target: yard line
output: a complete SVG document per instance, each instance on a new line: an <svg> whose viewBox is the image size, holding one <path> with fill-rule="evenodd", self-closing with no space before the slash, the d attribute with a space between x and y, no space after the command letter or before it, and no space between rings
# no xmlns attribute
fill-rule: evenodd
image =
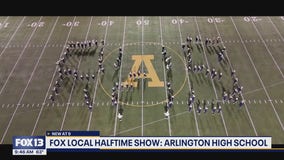
<svg viewBox="0 0 284 160"><path fill-rule="evenodd" d="M97 77L96 81L94 94L93 99L92 105L93 105L95 100L94 101L95 98L97 85L99 72L98 71L96 77ZM88 122L87 131L89 131L91 120L93 111L91 110L90 109L89 121ZM92 19L94 17L91 17L91 21Z"/></svg>
<svg viewBox="0 0 284 160"><path fill-rule="evenodd" d="M144 130L143 124L144 118L143 120L144 115L143 114L144 98L144 93L143 95L144 91L144 84L143 80L144 82L144 76L142 79L142 88L141 90L142 94L141 96L142 100L141 115L142 119L141 124L142 122L141 132L141 136L143 136L143 128ZM141 19L142 23L142 42L141 46L142 50L142 53L141 53L143 57L144 52L144 48L143 50L144 44L144 18L142 15L142 21ZM142 73L144 73L144 68L143 64L145 63L142 63Z"/></svg>
<svg viewBox="0 0 284 160"><path fill-rule="evenodd" d="M232 17L230 17L232 22L234 26L236 31L237 31L238 35L241 40L243 46L246 52L246 54L247 54L254 69L259 79L268 99L271 99L266 89L260 76L251 57L247 49L245 44L244 44L241 36ZM278 120L281 126L282 130L284 130L283 124L282 123L277 112L276 111L274 106L272 102L270 100L270 103Z"/></svg>
<svg viewBox="0 0 284 160"><path fill-rule="evenodd" d="M199 128L196 116L194 105L193 106L193 112L195 120L196 127L197 129L197 133L199 137L200 135ZM189 77L188 72L186 69L186 67L187 69L186 64L183 64L186 66L184 66L185 68L187 79L189 87L189 92L191 92L191 86ZM178 21L177 25L178 23L178 28L180 36L180 43L183 44L182 36L181 31L181 29L179 21ZM184 61L186 62L186 60L184 56L183 57ZM177 18L178 20L178 17Z"/></svg>
<svg viewBox="0 0 284 160"><path fill-rule="evenodd" d="M23 17L23 18L18 26L13 34L10 38L8 42L5 46L5 47L0 54L0 59L1 57L10 44L11 41L15 35L22 24L24 20L26 17Z"/></svg>
<svg viewBox="0 0 284 160"><path fill-rule="evenodd" d="M194 105L193 106L193 113L195 121L197 131L197 135L200 136L200 134L197 120L195 112ZM188 73L186 69L185 72L186 70L186 74L189 90L190 93L192 89L191 86ZM180 43L183 44L181 31L179 21L178 21L177 25L178 23L178 27L180 39ZM186 61L185 57L183 55L183 60ZM187 68L185 63L184 65L185 69ZM178 19L178 17L176 18Z"/></svg>
<svg viewBox="0 0 284 160"><path fill-rule="evenodd" d="M94 93L93 98L92 104L96 103L95 102L96 95L97 87L99 77L99 73L101 72L97 72L96 78L97 76L96 80ZM89 131L91 123L91 122L93 111L92 109L90 112L88 124L87 129L87 131ZM109 23L109 18L108 16L107 23L105 33L104 42L106 42L106 37L108 29Z"/></svg>
<svg viewBox="0 0 284 160"><path fill-rule="evenodd" d="M246 111L249 117L250 121L251 124L254 130L256 136L258 136L258 133L257 132L254 124L249 111L247 106L246 103L244 103ZM220 33L216 23L215 24L215 20L214 23L214 24L220 38L221 42L221 43L224 47L224 44ZM226 50L225 51L225 56L227 57L229 65L230 65L231 70L233 70L233 66L232 65L229 57ZM243 94L241 91L241 95L242 99L244 99ZM212 18L214 19L214 17Z"/></svg>
<svg viewBox="0 0 284 160"><path fill-rule="evenodd" d="M0 91L0 95L1 95L9 80L16 67L24 52L27 47L27 46L29 43L33 35L37 29L39 27L35 27L35 28L31 34L24 48L20 54L17 60L10 73L8 76L8 77L5 82ZM40 21L42 17L40 17L39 23ZM5 49L1 52L3 53L3 52ZM1 59L1 54L0 57Z"/></svg>
<svg viewBox="0 0 284 160"><path fill-rule="evenodd" d="M73 93L73 89L74 91L76 81L75 76L73 82L72 86L68 100L68 103L66 109L64 113L64 115L61 125L60 132L63 128L64 124L66 118L67 112L69 108L70 103ZM86 41L88 37L89 32L92 21L92 18L91 18L88 28L84 41ZM80 56L80 58L79 63L78 63L76 68L79 69L80 67L81 61L83 56Z"/></svg>
<svg viewBox="0 0 284 160"><path fill-rule="evenodd" d="M18 102L19 105L21 103L24 96L29 85L31 80L33 77L34 73L37 68L38 65L45 50L47 44L54 30L56 23L57 25L58 18L58 16L49 35L47 40L45 44L45 46L42 50L42 52L41 52L39 57L34 67L27 84L23 91L21 96ZM3 141L11 124L15 114L18 108L18 106L17 106L13 113L13 114L10 120L9 121L8 126L7 126L5 131L2 137L1 142L2 144L3 142ZM39 20L39 23L42 18L42 16ZM30 40L32 36L31 36L29 40ZM24 103L22 106L23 108Z"/></svg>
<svg viewBox="0 0 284 160"><path fill-rule="evenodd" d="M155 123L160 122L166 119L164 118L156 120L155 121L149 122L145 124L144 125L144 126L148 126ZM139 126L135 127L122 131L121 131L117 134L120 134L128 132L136 129L141 127L143 126ZM183 111L185 112L178 113L172 116L173 117L175 117L188 113L188 111Z"/></svg>
<svg viewBox="0 0 284 160"><path fill-rule="evenodd" d="M44 103L46 103L47 98L49 94L49 91L52 85L52 83L54 79L56 72L58 68L58 66L56 65L52 78L50 82L49 87L47 91L42 105L39 113L37 118L33 129L31 135L33 135L36 128L42 112L43 111ZM72 29L73 28L73 24L70 28L69 32L67 36L67 38L65 42L65 46L64 44L65 47L67 43ZM65 48L63 46L61 53L59 57L61 57L63 55L64 51ZM76 18L76 16L73 18L73 22L71 23L74 23ZM57 106L59 106L59 103L57 103Z"/></svg>
<svg viewBox="0 0 284 160"><path fill-rule="evenodd" d="M228 137L228 132L225 121L223 116L223 112L221 112L221 116L225 129L226 134ZM213 83L213 79L211 77L211 82L213 87L216 98L217 101L218 99L218 97L214 82ZM198 24L195 16L194 19L197 27L198 35L199 33L199 37L201 40L201 36ZM203 51L204 57L207 64L208 68L210 68L209 65L207 58L207 56L205 52L205 49L203 49ZM203 43L201 43L202 47L202 48L206 48L203 46Z"/></svg>
<svg viewBox="0 0 284 160"><path fill-rule="evenodd" d="M281 38L282 41L284 41L284 39L279 30L278 29L269 16L268 15L269 20L272 24L275 29ZM278 40L280 40L279 38Z"/></svg>
<svg viewBox="0 0 284 160"><path fill-rule="evenodd" d="M250 91L248 91L242 94L244 95L252 93L259 91L260 91L264 88L258 88ZM270 88L275 86L280 85L284 83L284 81L279 81L281 82L278 82L268 86L266 86L266 88Z"/></svg>
<svg viewBox="0 0 284 160"><path fill-rule="evenodd" d="M164 61L162 62L163 68L164 77L164 81L165 95L167 100L167 94L168 96L166 85L165 85L167 82L165 70L165 65ZM162 29L161 25L162 27L161 22L161 17L159 17L160 25L160 33L161 41L161 45L163 45L163 39ZM172 133L171 129L170 116L169 114L168 119L168 123L169 135L172 136L171 131Z"/></svg>
<svg viewBox="0 0 284 160"><path fill-rule="evenodd" d="M127 18L125 15L124 22L124 29L123 33L122 48L122 54L123 52L121 59L121 61L122 63L124 55L125 54L124 51L124 43L125 39L126 23L126 18ZM114 130L114 131L113 135L116 136L116 132L117 120L118 118L116 117L118 114L118 109L120 94L120 92L118 92L118 96L117 100L118 98L118 102L116 108L115 121ZM121 84L121 80L122 66L123 66L121 62L119 79L119 84Z"/></svg>
<svg viewBox="0 0 284 160"><path fill-rule="evenodd" d="M280 73L283 79L284 79L284 77L283 73L280 68L272 54L263 38L256 26L254 22L252 20L252 23L254 27L254 28L257 32L257 33L261 39L267 51L270 55L273 61L275 66L276 66Z"/></svg>

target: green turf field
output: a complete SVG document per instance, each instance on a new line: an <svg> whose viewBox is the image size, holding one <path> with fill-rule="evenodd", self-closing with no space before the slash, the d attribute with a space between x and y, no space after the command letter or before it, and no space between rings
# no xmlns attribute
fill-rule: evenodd
<svg viewBox="0 0 284 160"><path fill-rule="evenodd" d="M273 144L284 144L284 46L284 17L126 17L57 17L0 17L0 144L12 143L12 136L19 135L44 135L47 130L98 130L102 136L271 136ZM64 67L77 68L80 73L96 73L95 79L74 82L74 78L66 76L53 103L49 98L58 76L56 63L65 51L69 41L79 42L88 40L105 40L105 45L91 48L83 55L74 54L67 61ZM137 79L137 86L133 91L126 91L118 92L119 107L112 106L111 101L112 88L116 82L126 82L129 72L133 70L138 70L137 66L150 77ZM180 44L185 43L188 35L192 36L192 65L203 65L224 74L220 81L205 76L205 71L198 73L186 70L187 61ZM245 100L245 105L240 108L238 102L235 104L222 101L222 88L232 90L233 81L230 74L232 69L236 69L236 74L243 89L239 97ZM210 105L207 113L197 113L196 102L190 112L187 105L188 95L194 89L197 100L210 102L218 100L222 107L222 112L213 114ZM174 92L173 106L169 111L170 115L167 119L164 114L168 91L165 85L169 81ZM167 51L167 56L171 56L172 66L171 72L167 70L162 59L161 49L162 43ZM88 82L91 100L94 105L90 111L84 101L83 89ZM99 51L104 46L104 58L103 63L106 73L97 73ZM123 51L120 70L115 71L113 64L118 56L120 46ZM206 47L204 42L206 38L218 37L222 38L220 43ZM225 58L224 62L219 63L217 54L222 46L226 47ZM121 122L117 119L118 108L123 108L123 117ZM194 40L197 35L201 36L202 44L196 44ZM157 79L152 79L155 74Z"/></svg>

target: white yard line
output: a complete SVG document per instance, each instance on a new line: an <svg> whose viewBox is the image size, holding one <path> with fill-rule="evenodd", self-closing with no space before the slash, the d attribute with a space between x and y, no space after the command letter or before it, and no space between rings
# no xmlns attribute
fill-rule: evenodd
<svg viewBox="0 0 284 160"><path fill-rule="evenodd" d="M164 77L164 84L165 92L166 100L168 95L168 94L166 85L167 81L165 69L165 65L163 60L162 62ZM162 29L161 25L162 27L161 22L161 17L159 17L160 25L160 33L161 41L161 45L163 45L163 38ZM168 123L169 135L172 136L171 131L172 133L171 129L170 116L170 114L167 119L168 119Z"/></svg>
<svg viewBox="0 0 284 160"><path fill-rule="evenodd" d="M97 85L98 84L99 72L97 72L95 86L93 98L92 105L94 105L95 99L96 95L95 97L96 93ZM90 113L88 122L87 131L91 130L90 129L91 122L92 118L93 110L90 110ZM109 22L110 21L107 21L107 25ZM92 16L91 19L93 18ZM108 25L107 26L108 28Z"/></svg>
<svg viewBox="0 0 284 160"><path fill-rule="evenodd" d="M200 133L198 123L196 116L194 104L193 106L193 112L195 120L196 127L197 131L197 135L200 136ZM187 68L185 63L185 67L184 65L185 69L186 75L188 82L189 88L189 92L191 92L191 86L189 77L188 72L186 69ZM178 28L180 36L180 42L182 45L183 41L181 32L181 28L180 25L179 20L176 21L178 21L177 25L178 23ZM184 56L183 57L184 61L186 62L186 60ZM178 20L178 17L177 18Z"/></svg>
<svg viewBox="0 0 284 160"><path fill-rule="evenodd" d="M210 68L209 65L210 67L208 60L207 61L207 56L205 52L205 48L204 50L205 46L204 48L203 43L201 43L203 50L202 48L204 56L204 57L206 61L208 68ZM228 137L228 133L226 125L222 112L221 111L221 116L225 131L225 132ZM211 81L214 91L216 98L217 101L218 99L218 97L217 92L215 86L215 85L212 78L211 79L210 77ZM199 27L195 16L195 20L197 28L199 34L199 38L201 39L201 35Z"/></svg>
<svg viewBox="0 0 284 160"><path fill-rule="evenodd" d="M258 133L257 132L254 124L249 111L247 106L246 103L244 103L246 111L249 117L250 121L251 124L254 130L255 135L258 136ZM215 22L214 20L214 24L219 36L221 40L222 45L224 46L224 44L220 33L216 23ZM226 50L225 51L225 56L227 57L229 65L230 65L231 70L233 70L233 66L232 65L229 57ZM241 96L244 101L243 93L241 93Z"/></svg>
<svg viewBox="0 0 284 160"><path fill-rule="evenodd" d="M257 75L264 90L268 99L271 99L267 91L261 78L258 72L252 59L247 49L245 43L244 45L243 40L238 30L234 21L232 17L230 17L232 22L234 26L236 31L237 31L238 35L241 40L243 46L246 52L246 54L247 54L254 69ZM284 130L284 127L274 106L272 102L270 100L270 103L278 120L281 126L282 130Z"/></svg>
<svg viewBox="0 0 284 160"><path fill-rule="evenodd" d="M9 80L17 65L23 54L27 47L27 46L29 43L33 35L37 29L39 27L35 27L35 28L31 34L24 48L20 54L12 69L7 78L5 82L0 91L0 95L1 95L7 84ZM42 17L40 17L39 23L40 21ZM3 52L6 48L2 51L3 54ZM10 41L12 39L11 37ZM0 56L1 58L1 54Z"/></svg>
<svg viewBox="0 0 284 160"><path fill-rule="evenodd" d="M119 77L119 84L123 83L121 81L122 65L123 67L122 63L125 52L124 51L125 34L126 30L126 18L127 18L125 15L124 22L124 29L123 33L122 46L122 54L123 52L121 59L121 63ZM118 92L118 102L116 107L115 120L114 131L113 135L116 136L116 135L117 119L119 103L121 102L119 102L120 96L120 92Z"/></svg>
<svg viewBox="0 0 284 160"><path fill-rule="evenodd" d="M33 31L28 40L24 48L20 54L16 62L8 76L2 87L0 91L0 95L1 95L9 80L16 67L24 52L27 47L28 44L37 28L37 26ZM11 38L15 35L16 31L15 30L14 34L10 39L8 43L6 44L11 43L9 42L13 39ZM3 50L0 56L1 59L1 56L4 52L7 46L7 44L5 48L4 50ZM24 19L24 17L21 23L18 27L17 30L19 27L22 23Z"/></svg>
<svg viewBox="0 0 284 160"><path fill-rule="evenodd" d="M263 38L261 34L257 28L254 22L252 21L253 26L256 31L258 35L261 39L267 51L271 57L273 61L275 66L276 66L280 73L283 79L284 79L284 77L283 73L280 68L272 54Z"/></svg>
<svg viewBox="0 0 284 160"><path fill-rule="evenodd" d="M45 104L49 94L50 89L52 85L52 83L54 79L56 72L58 68L58 66L56 65L52 78L50 82L49 87L47 91L43 102L39 113L37 118L33 129L31 135L33 135L37 126L39 120L42 112L43 110L44 104ZM73 27L73 25L72 25L69 30L64 46L66 46L67 43L72 29ZM63 55L64 51L65 48L63 46L61 53L59 57L61 57ZM71 23L74 23L76 18L75 16L73 19L73 22Z"/></svg>
<svg viewBox="0 0 284 160"><path fill-rule="evenodd" d="M49 34L48 38L45 44L45 46L42 50L42 52L41 52L39 57L36 63L30 76L25 88L24 87L24 91L23 91L21 96L18 102L19 105L21 103L23 98L30 83L33 77L34 73L37 68L38 65L45 50L47 44L50 38L53 33L56 23L57 25L58 17L57 18L50 33ZM3 143L3 141L12 122L15 114L19 106L17 106L13 113L12 117L11 117L4 133L1 140L1 143ZM43 18L41 17L39 21Z"/></svg>
<svg viewBox="0 0 284 160"><path fill-rule="evenodd" d="M132 131L133 130L137 129L143 126L138 126L136 127L135 127L125 130L119 132L118 134L120 134ZM156 124L154 123L160 122L166 119L164 118L150 122L144 124L144 126L148 126L152 124ZM177 113L179 114L172 115L172 117L176 117L181 115L189 113L188 111L184 111L186 112Z"/></svg>
<svg viewBox="0 0 284 160"><path fill-rule="evenodd" d="M141 121L142 126L141 129L141 136L143 136L144 129L143 125L144 121L144 117L143 113L144 115L143 109L144 111L144 78L142 78L142 88L141 90L142 94L141 96L142 100L141 115L142 120ZM142 21L141 19L142 23L142 45L141 43L142 52L141 54L143 57L144 53L144 18L142 15ZM145 63L142 63L142 73L144 73L144 66L143 64Z"/></svg>
<svg viewBox="0 0 284 160"><path fill-rule="evenodd" d="M280 36L282 41L284 42L284 38L283 37L278 29L269 16L268 17L269 21L270 21L274 28L277 32L279 36Z"/></svg>
<svg viewBox="0 0 284 160"><path fill-rule="evenodd" d="M246 92L242 94L244 95L249 94L259 91L263 90L263 88L259 88L249 91ZM266 86L266 88L270 88L275 86L280 85L284 83L284 81L280 81L280 82L275 83L269 86Z"/></svg>
<svg viewBox="0 0 284 160"><path fill-rule="evenodd" d="M22 24L24 20L26 17L23 17L23 18L18 26L13 34L10 38L8 42L5 46L5 47L0 54L0 59L1 57L5 51L8 47L11 41L14 37L18 30Z"/></svg>
<svg viewBox="0 0 284 160"><path fill-rule="evenodd" d="M68 100L66 109L64 113L64 115L61 125L60 132L63 128L64 124L66 118L67 112L69 108L70 103L73 93L74 87L75 89L76 80L74 77L73 83L70 94ZM87 33L84 40L85 41L87 40L90 28L92 22L92 18L91 18L88 28ZM80 67L80 66L82 59L83 56L80 56L80 59L78 64L76 68L79 69Z"/></svg>
<svg viewBox="0 0 284 160"><path fill-rule="evenodd" d="M101 72L97 72L96 79L95 87L94 92L92 104L93 106L95 102L97 87L99 77L100 79L99 74ZM91 123L93 111L92 109L90 112L88 124L87 129L87 131L89 131ZM105 31L104 41L106 44L106 38L108 30L109 22L109 16L107 19L107 25Z"/></svg>

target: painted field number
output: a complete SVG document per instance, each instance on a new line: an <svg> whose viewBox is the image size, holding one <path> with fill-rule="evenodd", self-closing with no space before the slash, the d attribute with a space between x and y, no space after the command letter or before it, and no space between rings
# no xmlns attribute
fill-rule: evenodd
<svg viewBox="0 0 284 160"><path fill-rule="evenodd" d="M207 19L208 23L212 23L217 22L215 23L220 23L224 22L224 20L220 18L216 17L217 18L209 18Z"/></svg>
<svg viewBox="0 0 284 160"><path fill-rule="evenodd" d="M70 26L78 27L80 22L79 21L71 22L73 21L69 21L64 24L62 24L63 26L72 27Z"/></svg>
<svg viewBox="0 0 284 160"><path fill-rule="evenodd" d="M114 24L114 21L103 21L99 23L97 24L99 25L104 26L108 26L106 25L111 26Z"/></svg>
<svg viewBox="0 0 284 160"><path fill-rule="evenodd" d="M143 20L143 23L142 20L141 21L140 19L136 21L136 23L138 26L143 24L144 25L149 25L149 20Z"/></svg>
<svg viewBox="0 0 284 160"><path fill-rule="evenodd" d="M248 22L252 22L250 21L255 22L260 21L262 19L255 17L244 17L244 21Z"/></svg>
<svg viewBox="0 0 284 160"><path fill-rule="evenodd" d="M188 23L188 21L183 20L185 19L179 18L181 19L172 19L171 23L172 21L172 24L176 24L181 23L179 24Z"/></svg>
<svg viewBox="0 0 284 160"><path fill-rule="evenodd" d="M6 22L4 23L0 23L0 29L3 28L7 28L9 24L10 23Z"/></svg>
<svg viewBox="0 0 284 160"><path fill-rule="evenodd" d="M32 28L37 27L43 27L45 23L46 22L33 22L27 25L30 27L34 27Z"/></svg>

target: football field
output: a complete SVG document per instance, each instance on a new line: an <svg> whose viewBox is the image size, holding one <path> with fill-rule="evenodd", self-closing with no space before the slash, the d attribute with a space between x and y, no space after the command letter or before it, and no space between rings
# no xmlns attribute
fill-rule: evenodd
<svg viewBox="0 0 284 160"><path fill-rule="evenodd" d="M152 16L139 17L129 16L124 17L112 16L108 17L66 16L34 16L13 16L0 18L0 144L11 144L13 136L45 135L45 131L60 130L99 130L101 136L272 136L272 144L284 144L284 16L266 17L235 17L226 16L222 17ZM194 91L195 98L191 106L188 102ZM162 46L165 46L166 56L162 55ZM78 71L78 79L74 75L74 70ZM117 118L119 113L123 115L122 119ZM54 96L54 101L50 100L50 95ZM90 102L91 110L85 101ZM188 37L192 37L192 42L188 41ZM119 57L120 47L123 53ZM121 64L117 68L113 64ZM87 89L85 96L83 88ZM224 97L224 91L229 95ZM223 77L218 78L221 72ZM88 81L86 74L90 76ZM98 62L101 57L102 63Z"/></svg>

